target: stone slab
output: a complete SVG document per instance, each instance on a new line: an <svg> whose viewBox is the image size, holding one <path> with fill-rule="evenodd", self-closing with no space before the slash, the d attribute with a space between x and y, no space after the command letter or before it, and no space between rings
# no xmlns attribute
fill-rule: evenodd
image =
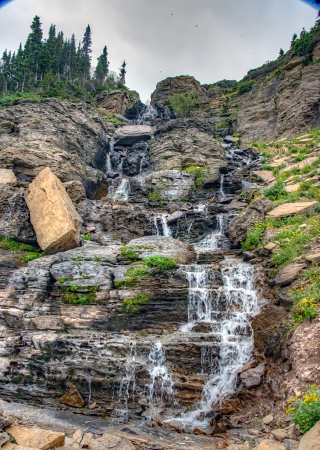
<svg viewBox="0 0 320 450"><path fill-rule="evenodd" d="M271 181L275 180L275 178L272 172L273 171L267 170L256 170L258 171L253 171L252 173L263 180L263 181L267 182L271 182Z"/></svg>
<svg viewBox="0 0 320 450"><path fill-rule="evenodd" d="M315 426L311 428L301 439L299 445L298 450L320 450L320 421L318 421Z"/></svg>
<svg viewBox="0 0 320 450"><path fill-rule="evenodd" d="M295 183L297 184L290 185L285 187L286 191L290 193L293 192L298 191L300 187L300 183Z"/></svg>
<svg viewBox="0 0 320 450"><path fill-rule="evenodd" d="M306 165L310 165L312 164L319 159L317 156L313 156L315 157L310 157L304 160L297 163L286 167L281 170L280 169L280 173L285 171L289 171L293 169L301 169L305 167Z"/></svg>
<svg viewBox="0 0 320 450"><path fill-rule="evenodd" d="M26 447L36 448L42 450L49 450L56 447L63 446L65 442L65 434L61 432L54 432L50 430L46 430L39 428L31 428L16 426L12 426L8 428L7 427L6 432L15 439L15 442L19 445Z"/></svg>
<svg viewBox="0 0 320 450"><path fill-rule="evenodd" d="M270 216L278 218L287 217L285 216L300 214L304 214L310 211L317 202L315 201L311 201L313 202L307 202L287 203L277 207L268 213L267 216Z"/></svg>

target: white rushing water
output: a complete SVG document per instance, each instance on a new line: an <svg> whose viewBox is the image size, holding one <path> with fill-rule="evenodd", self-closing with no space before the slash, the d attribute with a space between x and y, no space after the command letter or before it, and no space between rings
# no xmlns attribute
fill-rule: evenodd
<svg viewBox="0 0 320 450"><path fill-rule="evenodd" d="M254 276L254 269L252 265L231 259L227 260L221 264L223 286L217 288L214 279L214 270L211 265L186 266L186 274L189 284L188 324L181 327L181 332L191 332L194 325L202 322L210 325L219 343L219 357L214 357L210 348L202 349L201 358L202 371L211 375L203 389L201 400L196 410L182 415L180 419L186 427L207 427L206 423L198 419L204 413L211 411L222 400L236 391L237 379L236 369L240 367L250 359L254 344L251 322L253 316L259 312Z"/></svg>
<svg viewBox="0 0 320 450"><path fill-rule="evenodd" d="M114 199L120 199L126 201L128 201L129 196L130 192L130 181L127 179L123 178L119 186L115 189L114 184L114 180L112 180L112 185L109 187L108 192L108 197L110 197Z"/></svg>
<svg viewBox="0 0 320 450"><path fill-rule="evenodd" d="M213 251L223 247L225 243L226 245L227 240L224 234L225 227L228 221L228 216L225 214L219 214L216 216L217 222L217 229L210 234L206 236L203 240L194 245L195 251Z"/></svg>
<svg viewBox="0 0 320 450"><path fill-rule="evenodd" d="M154 403L162 404L164 398L169 401L173 404L177 405L177 402L174 397L173 392L173 383L171 377L165 364L166 360L165 355L165 351L163 350L161 342L156 342L151 348L149 356L149 360L151 363L149 370L149 374L151 379L150 385L148 385L149 389L149 401L151 405Z"/></svg>
<svg viewBox="0 0 320 450"><path fill-rule="evenodd" d="M130 398L134 399L134 395L136 382L135 383L136 359L137 353L136 346L136 342L132 340L130 348L130 355L126 359L125 366L124 364L125 373L121 381L118 394L119 402L125 404L125 409L118 409L117 412L122 414L128 412L128 401Z"/></svg>
<svg viewBox="0 0 320 450"><path fill-rule="evenodd" d="M137 124L142 125L150 125L151 123L157 116L158 115L157 110L150 105L145 105L145 107L138 117Z"/></svg>
<svg viewBox="0 0 320 450"><path fill-rule="evenodd" d="M160 220L161 221L162 233L163 236L168 237L172 237L172 233L170 228L166 220L167 214L159 214L154 216L154 222L156 230L156 233L159 237L160 233L160 230L158 224L158 220Z"/></svg>
<svg viewBox="0 0 320 450"><path fill-rule="evenodd" d="M226 196L225 192L224 194L223 186L224 180L224 176L225 175L221 174L220 183L220 188L219 193L221 198L225 198Z"/></svg>

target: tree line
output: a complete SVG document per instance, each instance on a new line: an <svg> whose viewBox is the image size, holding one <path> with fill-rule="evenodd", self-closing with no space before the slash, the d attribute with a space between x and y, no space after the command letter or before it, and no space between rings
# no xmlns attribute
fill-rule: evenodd
<svg viewBox="0 0 320 450"><path fill-rule="evenodd" d="M89 24L85 31L82 42L77 43L73 33L70 39L65 38L63 32L56 32L56 26L52 24L49 30L48 38L43 40L43 33L39 16L35 16L31 25L31 31L24 46L20 45L18 51L12 53L6 49L3 53L0 64L0 87L3 98L11 94L30 92L42 93L52 96L68 97L72 94L78 97L82 93L96 92L105 89L125 88L126 62L122 63L117 81L110 76L107 46L104 47L102 53L99 57L94 72L92 66L92 49L91 30Z"/></svg>

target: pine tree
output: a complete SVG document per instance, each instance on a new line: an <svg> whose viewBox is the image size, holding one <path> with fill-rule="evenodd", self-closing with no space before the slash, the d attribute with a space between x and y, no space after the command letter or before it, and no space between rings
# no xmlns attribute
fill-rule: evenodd
<svg viewBox="0 0 320 450"><path fill-rule="evenodd" d="M279 54L279 55L281 58L284 54L285 53L283 49L281 47Z"/></svg>
<svg viewBox="0 0 320 450"><path fill-rule="evenodd" d="M28 60L30 70L33 76L35 81L37 81L39 68L39 61L42 48L42 35L43 35L41 27L40 18L37 16L35 16L31 25L31 29L32 31L29 35L25 47L25 53Z"/></svg>
<svg viewBox="0 0 320 450"><path fill-rule="evenodd" d="M108 56L107 49L106 45L103 50L103 53L97 58L98 62L97 66L96 67L94 75L98 85L99 86L103 85L104 82L109 72L109 63L107 58Z"/></svg>
<svg viewBox="0 0 320 450"><path fill-rule="evenodd" d="M125 84L125 77L127 72L126 71L126 61L124 60L121 66L119 75L120 80L119 81L122 86L126 85Z"/></svg>
<svg viewBox="0 0 320 450"><path fill-rule="evenodd" d="M91 58L90 53L92 52L91 47L92 43L91 36L91 30L89 24L86 29L82 43L82 49L81 47L82 58L81 65L83 72L83 77L85 82L88 78L90 74L91 62Z"/></svg>

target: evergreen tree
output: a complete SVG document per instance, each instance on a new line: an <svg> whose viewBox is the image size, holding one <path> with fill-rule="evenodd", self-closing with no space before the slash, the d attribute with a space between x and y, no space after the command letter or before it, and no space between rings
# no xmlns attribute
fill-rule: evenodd
<svg viewBox="0 0 320 450"><path fill-rule="evenodd" d="M108 54L107 51L107 47L105 46L103 50L103 53L96 59L98 59L98 63L96 67L94 75L98 85L99 86L103 85L104 82L109 72L109 63L107 58Z"/></svg>
<svg viewBox="0 0 320 450"><path fill-rule="evenodd" d="M81 63L81 67L83 71L83 77L86 82L90 74L91 62L91 57L90 55L92 51L91 48L92 43L91 38L91 30L89 24L86 29L82 43L81 54L82 54Z"/></svg>
<svg viewBox="0 0 320 450"><path fill-rule="evenodd" d="M279 54L279 55L281 58L284 54L285 53L283 49L281 47Z"/></svg>
<svg viewBox="0 0 320 450"><path fill-rule="evenodd" d="M126 85L125 84L125 77L127 72L126 71L126 61L124 60L121 66L119 74L119 81L122 86Z"/></svg>
<svg viewBox="0 0 320 450"><path fill-rule="evenodd" d="M28 60L28 63L30 71L34 77L34 81L37 81L39 69L39 63L42 47L42 35L43 35L41 27L40 18L37 16L35 16L31 25L32 32L30 33L26 42L25 49L25 55Z"/></svg>

